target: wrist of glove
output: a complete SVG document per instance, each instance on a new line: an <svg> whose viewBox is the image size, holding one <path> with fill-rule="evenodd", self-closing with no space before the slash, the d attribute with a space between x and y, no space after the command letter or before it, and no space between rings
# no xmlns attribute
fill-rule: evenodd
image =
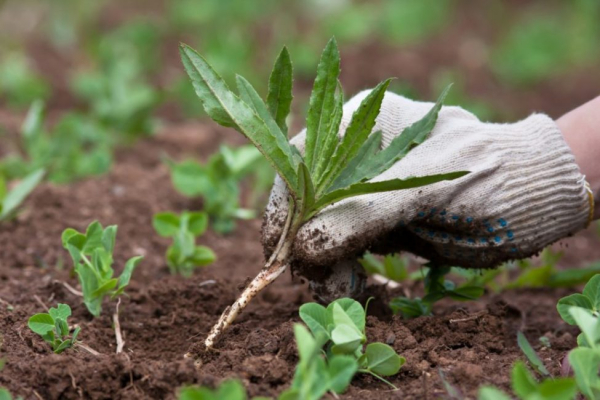
<svg viewBox="0 0 600 400"><path fill-rule="evenodd" d="M325 209L300 229L294 244L295 264L310 269L316 266L330 266L341 260L359 256L367 249L382 252L408 250L440 264L477 268L493 267L507 260L531 256L547 245L584 228L589 223L591 206L584 179L556 124L547 115L535 114L519 122L510 124L483 123L472 114L458 107L442 107L436 125L429 138L373 181L420 176L463 170L472 172L462 178L413 189L366 195L344 200ZM425 115L434 104L414 101L387 92L374 131L382 130L384 147L405 128ZM271 252L279 236L287 211L287 192L282 181L277 178L268 204L263 226L263 244L267 253ZM368 92L362 92L345 104L341 135L353 112ZM304 141L301 133L292 141L299 144ZM310 278L310 271L303 274Z"/></svg>

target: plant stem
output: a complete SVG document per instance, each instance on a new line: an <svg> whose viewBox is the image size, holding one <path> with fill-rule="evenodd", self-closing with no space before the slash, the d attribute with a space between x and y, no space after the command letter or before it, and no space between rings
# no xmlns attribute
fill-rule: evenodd
<svg viewBox="0 0 600 400"><path fill-rule="evenodd" d="M395 389L393 390L398 390L398 388L390 382L385 379L379 375L367 369L359 369L358 372L365 373L369 374L385 383L393 388Z"/></svg>
<svg viewBox="0 0 600 400"><path fill-rule="evenodd" d="M214 325L204 343L207 349L211 349L218 338L231 324L255 296L276 279L284 272L287 267L291 253L292 244L300 225L301 218L295 213L295 209L291 203L287 219L278 243L273 254L260 272L249 284L238 298L231 306L227 307L215 325ZM186 354L186 358L192 355Z"/></svg>
<svg viewBox="0 0 600 400"><path fill-rule="evenodd" d="M124 345L125 344L122 337L122 333L120 325L119 316L119 307L121 300L119 297L116 307L115 312L113 315L113 320L115 332L116 341L117 343L116 354L122 353Z"/></svg>

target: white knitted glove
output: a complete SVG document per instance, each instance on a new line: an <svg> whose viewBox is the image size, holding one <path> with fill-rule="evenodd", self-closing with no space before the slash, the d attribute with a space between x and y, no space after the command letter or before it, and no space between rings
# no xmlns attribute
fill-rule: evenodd
<svg viewBox="0 0 600 400"><path fill-rule="evenodd" d="M546 115L535 114L517 123L507 124L483 123L461 107L442 107L436 126L429 138L374 181L421 176L465 170L472 172L459 179L413 189L365 195L344 200L325 209L300 229L294 246L295 264L304 270L303 274L312 280L314 266L331 266L342 260L360 256L367 249L382 252L408 250L440 264L478 268L494 267L503 261L531 256L547 245L585 227L590 219L590 204L583 177L555 122ZM382 130L384 147L406 127L423 117L432 107L433 103L418 102L387 92L374 130ZM280 178L276 180L265 216L263 231L263 244L268 254L276 243L287 211L287 191ZM345 104L340 135L344 132L352 114L369 91L363 91ZM304 141L304 130L291 141L301 148Z"/></svg>

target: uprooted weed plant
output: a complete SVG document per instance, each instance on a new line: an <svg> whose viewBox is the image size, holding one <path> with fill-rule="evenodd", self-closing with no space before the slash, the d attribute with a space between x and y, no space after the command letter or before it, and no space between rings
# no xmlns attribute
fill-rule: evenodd
<svg viewBox="0 0 600 400"><path fill-rule="evenodd" d="M380 151L382 136L381 132L371 133L390 79L380 83L363 101L353 116L342 139L338 138L344 100L341 85L338 79L340 68L340 56L335 39L331 39L322 54L310 100L304 154L288 142L286 120L292 103L292 63L286 47L279 54L270 77L266 103L247 80L240 76L236 77L239 95L234 94L203 57L186 45L181 45L180 52L184 66L207 113L212 119L223 126L235 128L252 142L269 162L286 184L289 194L289 211L281 236L273 254L257 277L251 282L238 299L221 317L205 341L207 348L212 347L215 339L228 326L251 299L285 270L292 257L291 250L294 239L301 226L326 207L347 198L364 194L412 188L461 177L468 173L463 171L429 176L373 182L369 181L390 167L409 152L411 148L423 142L434 127L446 90L427 115L407 128L384 149Z"/></svg>

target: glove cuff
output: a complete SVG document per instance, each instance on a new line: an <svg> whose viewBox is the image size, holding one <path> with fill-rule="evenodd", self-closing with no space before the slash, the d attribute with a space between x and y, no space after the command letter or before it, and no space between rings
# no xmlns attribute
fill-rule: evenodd
<svg viewBox="0 0 600 400"><path fill-rule="evenodd" d="M589 224L591 212L590 198L584 177L581 173L573 155L555 122L545 114L534 114L524 120L507 126L499 125L494 142L503 158L501 167L504 179L495 182L495 187L490 189L501 195L500 201L496 203L499 208L495 213L498 217L500 228L504 228L505 237L500 237L502 244L506 238L507 245L514 241L519 246L511 246L510 250L518 256L529 256L540 248L572 234L585 227ZM518 234L521 239L514 237Z"/></svg>

